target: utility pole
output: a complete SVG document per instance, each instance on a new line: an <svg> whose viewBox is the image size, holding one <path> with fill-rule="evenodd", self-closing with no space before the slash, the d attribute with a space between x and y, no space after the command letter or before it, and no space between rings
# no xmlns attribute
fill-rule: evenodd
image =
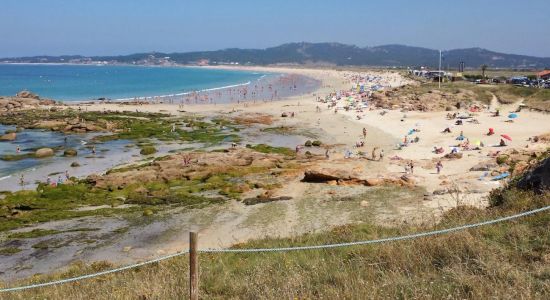
<svg viewBox="0 0 550 300"><path fill-rule="evenodd" d="M440 49L439 51L439 77L438 75L439 83L439 89L441 89L441 82L442 78L441 73L441 67L442 53Z"/></svg>

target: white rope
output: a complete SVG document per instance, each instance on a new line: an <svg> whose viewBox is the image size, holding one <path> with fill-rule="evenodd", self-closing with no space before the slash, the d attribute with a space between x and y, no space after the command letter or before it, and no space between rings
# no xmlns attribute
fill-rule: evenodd
<svg viewBox="0 0 550 300"><path fill-rule="evenodd" d="M444 234L458 231L497 223L511 220L549 210L550 206L544 207L521 213L478 223L471 224L445 229L426 232L396 237L385 238L373 240L361 241L342 243L322 245L293 247L271 248L241 249L200 249L199 252L208 253L243 253L266 252L272 252L293 251L304 250L323 249L352 246L397 241ZM189 253L188 250L157 258L152 260L91 274L84 275L66 279L24 286L10 288L0 289L0 293L5 292L11 292L66 283L92 278L134 268L164 260Z"/></svg>
<svg viewBox="0 0 550 300"><path fill-rule="evenodd" d="M238 253L261 252L271 252L292 251L305 250L322 249L342 247L371 244L396 241L411 239L430 236L449 233L481 226L493 224L518 218L544 211L550 209L550 206L544 207L529 211L514 215L491 220L473 224L464 225L452 228L431 231L396 237L385 238L373 240L350 242L324 245L306 246L293 247L271 248L243 249L207 249L199 250L200 252L209 253Z"/></svg>
<svg viewBox="0 0 550 300"><path fill-rule="evenodd" d="M35 288L67 283L109 274L138 267L157 262L178 256L186 254L189 252L188 250L184 251L161 257L152 260L134 264L122 267L104 271L96 273L79 276L71 278L54 281L23 286L10 288L0 289L0 293L5 292L9 292L18 291Z"/></svg>

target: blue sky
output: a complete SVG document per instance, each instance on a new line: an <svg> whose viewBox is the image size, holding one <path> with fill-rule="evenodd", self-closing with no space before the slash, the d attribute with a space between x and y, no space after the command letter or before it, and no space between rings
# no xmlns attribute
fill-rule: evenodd
<svg viewBox="0 0 550 300"><path fill-rule="evenodd" d="M340 0L336 1L276 0L191 1L183 0L2 0L0 7L0 57L50 54L49 55L71 54L96 55L126 54L149 51L180 52L199 50L213 50L233 47L248 48L264 48L290 42L306 41L313 42L339 42L361 46L373 46L387 44L402 44L440 49L479 47L502 52L550 57L550 32L547 27L550 16L550 2L543 0L518 1L498 0L424 0L362 1Z"/></svg>

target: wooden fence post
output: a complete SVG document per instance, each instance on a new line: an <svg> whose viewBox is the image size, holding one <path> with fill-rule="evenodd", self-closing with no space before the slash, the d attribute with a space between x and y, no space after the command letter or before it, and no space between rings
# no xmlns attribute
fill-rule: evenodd
<svg viewBox="0 0 550 300"><path fill-rule="evenodd" d="M199 289L198 286L199 282L198 265L198 261L197 244L198 236L197 232L190 232L189 239L189 276L190 280L189 285L189 300L198 300Z"/></svg>

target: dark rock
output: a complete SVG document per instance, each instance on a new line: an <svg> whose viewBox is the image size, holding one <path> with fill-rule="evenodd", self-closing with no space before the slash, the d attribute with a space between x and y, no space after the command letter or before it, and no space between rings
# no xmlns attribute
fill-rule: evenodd
<svg viewBox="0 0 550 300"><path fill-rule="evenodd" d="M550 190L550 158L545 158L538 166L531 170L525 173L525 175L518 181L517 186L518 188L526 190L532 190L537 193L542 193L546 191Z"/></svg>
<svg viewBox="0 0 550 300"><path fill-rule="evenodd" d="M463 155L462 153L449 153L445 155L444 154L444 158L449 159L460 159L464 156Z"/></svg>
<svg viewBox="0 0 550 300"><path fill-rule="evenodd" d="M488 171L494 168L498 167L498 166L495 162L491 161L487 162L481 162L470 168L470 171Z"/></svg>
<svg viewBox="0 0 550 300"><path fill-rule="evenodd" d="M341 179L341 177L337 175L335 175L329 174L330 170L329 172L316 170L306 170L304 174L304 178L301 180L304 182L321 183L335 180L336 181L340 179Z"/></svg>
<svg viewBox="0 0 550 300"><path fill-rule="evenodd" d="M291 200L293 198L291 197L286 196L276 197L269 197L259 196L255 198L248 198L242 201L246 205L253 205L262 203L266 203L270 202L279 201Z"/></svg>
<svg viewBox="0 0 550 300"><path fill-rule="evenodd" d="M64 156L71 157L77 156L78 153L77 150L73 149L66 149L63 154Z"/></svg>

